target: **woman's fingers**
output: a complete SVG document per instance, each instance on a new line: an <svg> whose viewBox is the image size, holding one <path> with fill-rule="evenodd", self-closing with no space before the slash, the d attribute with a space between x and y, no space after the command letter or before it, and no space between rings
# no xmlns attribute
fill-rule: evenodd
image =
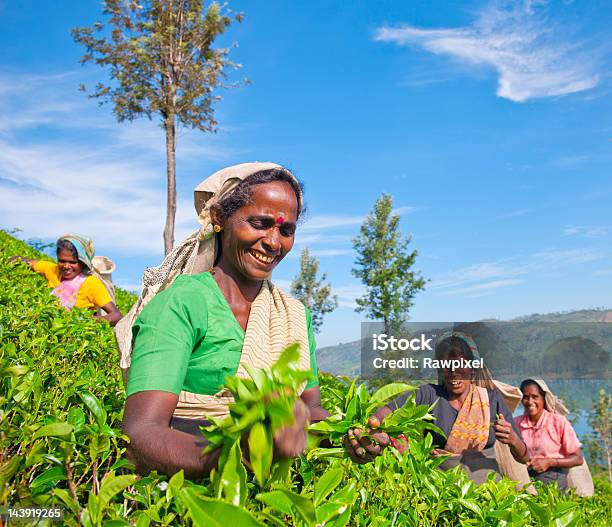
<svg viewBox="0 0 612 527"><path fill-rule="evenodd" d="M369 437L363 435L361 429L350 429L347 437L343 438L343 442L351 459L356 462L363 463L371 461L382 452L381 446L373 444Z"/></svg>
<svg viewBox="0 0 612 527"><path fill-rule="evenodd" d="M548 467L547 468L546 460L542 458L536 458L530 462L531 467L536 471L540 473L546 471Z"/></svg>
<svg viewBox="0 0 612 527"><path fill-rule="evenodd" d="M512 430L510 426L505 426L497 423L494 430L495 434L495 438L505 444L512 443Z"/></svg>
<svg viewBox="0 0 612 527"><path fill-rule="evenodd" d="M370 434L370 437L361 437L359 440L361 446L369 453L375 456L381 455L384 448L390 444L390 440L388 434L381 432ZM374 438L375 442L371 440Z"/></svg>
<svg viewBox="0 0 612 527"><path fill-rule="evenodd" d="M361 436L361 429L355 429L352 436L351 436L349 432L349 440L352 447L355 453L361 458L363 457L366 452L363 444L362 443L363 438Z"/></svg>
<svg viewBox="0 0 612 527"><path fill-rule="evenodd" d="M349 456L351 460L359 464L368 463L366 462L371 461L371 457L359 446L355 446L359 444L355 440L345 436L343 439L343 443ZM358 455L357 450L358 449L360 453Z"/></svg>
<svg viewBox="0 0 612 527"><path fill-rule="evenodd" d="M391 440L389 436L386 432L374 432L370 434L371 437L376 440L381 447L384 448L390 445L391 444Z"/></svg>
<svg viewBox="0 0 612 527"><path fill-rule="evenodd" d="M494 432L497 439L505 439L510 438L512 433L512 429L511 424L504 420L499 420L494 426Z"/></svg>

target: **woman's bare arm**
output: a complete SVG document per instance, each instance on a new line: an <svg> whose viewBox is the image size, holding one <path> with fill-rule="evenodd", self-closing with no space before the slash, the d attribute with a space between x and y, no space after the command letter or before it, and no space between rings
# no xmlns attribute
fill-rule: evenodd
<svg viewBox="0 0 612 527"><path fill-rule="evenodd" d="M549 458L537 458L530 460L530 466L538 472L544 472L552 468L570 468L581 465L583 462L583 457L580 448L578 450L566 457L561 459Z"/></svg>
<svg viewBox="0 0 612 527"><path fill-rule="evenodd" d="M18 261L28 264L33 269L37 262L37 260L29 259L22 256L16 255L11 257L9 260L12 263Z"/></svg>
<svg viewBox="0 0 612 527"><path fill-rule="evenodd" d="M515 432L510 422L506 420L503 413L500 413L497 421L493 425L496 440L508 445L510 448L511 453L515 460L523 464L527 462L529 458L528 449L525 443Z"/></svg>
<svg viewBox="0 0 612 527"><path fill-rule="evenodd" d="M95 315L96 318L108 321L111 326L115 326L123 316L117 307L114 302L108 302L108 303L100 307L108 314L104 315Z"/></svg>
<svg viewBox="0 0 612 527"><path fill-rule="evenodd" d="M217 464L220 450L202 456L202 450L206 444L205 438L170 429L170 421L178 401L178 396L168 392L152 390L137 393L129 396L126 402L123 421L123 430L130 440L127 450L127 457L134 464L139 473L146 474L153 470L169 475L173 474L183 469L187 477L193 478L206 476Z"/></svg>

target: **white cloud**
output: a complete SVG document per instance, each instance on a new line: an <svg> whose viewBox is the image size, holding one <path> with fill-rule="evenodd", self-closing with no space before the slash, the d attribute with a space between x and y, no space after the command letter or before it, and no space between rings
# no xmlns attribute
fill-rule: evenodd
<svg viewBox="0 0 612 527"><path fill-rule="evenodd" d="M365 216L333 215L318 215L307 218L303 225L299 226L300 230L305 232L332 229L336 229L355 226L363 223Z"/></svg>
<svg viewBox="0 0 612 527"><path fill-rule="evenodd" d="M426 208L422 206L401 206L396 208L392 209L391 214L393 215L397 215L401 216L415 212L424 210Z"/></svg>
<svg viewBox="0 0 612 527"><path fill-rule="evenodd" d="M25 236L54 239L63 232L75 231L93 238L96 245L121 250L127 254L160 253L162 248L162 231L165 218L165 194L161 185L162 179L158 172L123 156L109 159L103 154L74 151L69 147L31 146L17 146L0 139L0 195L3 203L0 213L0 222L5 226L22 228ZM191 200L179 203L177 218L177 238L195 227L195 213L191 214L192 205Z"/></svg>
<svg viewBox="0 0 612 527"><path fill-rule="evenodd" d="M452 77L447 70L430 68L430 69L415 70L410 72L405 78L397 82L397 85L401 87L419 87L442 83L449 81Z"/></svg>
<svg viewBox="0 0 612 527"><path fill-rule="evenodd" d="M115 286L116 286L126 291L131 292L136 294L140 294L142 284L133 282L125 282L120 280L118 281L113 280Z"/></svg>
<svg viewBox="0 0 612 527"><path fill-rule="evenodd" d="M387 26L378 28L374 40L406 46L414 45L419 46L434 54L450 56L466 64L494 67L498 75L497 96L521 103L532 98L558 96L592 89L599 83L600 77L597 73L593 50L585 51L581 45L567 40L568 27L555 26L542 3L517 1L509 2L496 1L481 10L471 26L455 28L433 29L423 29L408 25L396 27Z"/></svg>
<svg viewBox="0 0 612 527"><path fill-rule="evenodd" d="M366 291L365 285L357 283L353 283L347 285L335 287L332 288L332 293L338 296L338 304L340 308L355 309L356 305L356 299L364 295Z"/></svg>
<svg viewBox="0 0 612 527"><path fill-rule="evenodd" d="M330 257L341 256L351 254L354 252L352 249L314 249L310 251L310 255L317 257Z"/></svg>
<svg viewBox="0 0 612 527"><path fill-rule="evenodd" d="M325 244L323 245L332 244L342 244L351 243L353 235L349 234L334 234L327 231L325 232L310 232L302 233L301 226L298 226L296 233L296 245L303 245L318 244L316 245Z"/></svg>
<svg viewBox="0 0 612 527"><path fill-rule="evenodd" d="M304 223L299 229L310 234L310 231L314 231L338 229L357 226L362 224L366 218L366 215L354 215L323 214L308 217ZM418 206L401 206L391 210L391 214L401 216L422 210L426 207Z"/></svg>
<svg viewBox="0 0 612 527"><path fill-rule="evenodd" d="M433 278L429 287L433 289L439 288L443 289L456 287L462 285L497 278L503 278L524 275L529 272L529 268L524 265L517 265L507 261L503 262L485 262L468 266L444 273Z"/></svg>
<svg viewBox="0 0 612 527"><path fill-rule="evenodd" d="M612 230L612 226L574 226L563 229L563 236L579 236L589 238L599 238L604 237Z"/></svg>
<svg viewBox="0 0 612 527"><path fill-rule="evenodd" d="M349 249L315 249L309 248L309 255L312 257L322 258L323 257L332 257L341 256L353 253L353 250ZM301 246L295 245L293 249L287 258L294 259L300 259L302 250L305 247Z"/></svg>
<svg viewBox="0 0 612 527"><path fill-rule="evenodd" d="M444 296L462 294L478 293L489 292L503 287L507 287L513 285L517 285L525 282L525 280L519 279L505 279L501 280L496 280L462 288L445 291L439 294ZM482 296L481 294L476 296Z"/></svg>
<svg viewBox="0 0 612 527"><path fill-rule="evenodd" d="M598 260L605 258L606 254L602 251L598 249L586 248L563 250L551 250L538 252L533 255L536 265L555 266L557 267L562 266L586 263Z"/></svg>
<svg viewBox="0 0 612 527"><path fill-rule="evenodd" d="M205 159L217 162L244 156L245 152L226 146L221 146L218 141L213 141L211 134L204 134L196 130L184 129L178 129L176 139L177 159L195 158ZM118 140L125 147L130 147L139 151L151 151L165 157L166 148L164 130L154 121L140 120L117 128Z"/></svg>
<svg viewBox="0 0 612 527"><path fill-rule="evenodd" d="M75 231L91 237L97 246L127 254L161 254L163 250L162 234L166 204L165 144L163 131L153 122L145 120L118 124L107 110L103 111L76 90L77 81L72 72L53 75L3 75L0 84L0 226L21 228L25 237L54 239L63 232ZM178 165L195 160L217 163L235 154L218 136L180 131L178 141ZM197 227L191 192L179 188L176 220L175 239L179 241Z"/></svg>
<svg viewBox="0 0 612 527"><path fill-rule="evenodd" d="M526 282L530 274L544 271L548 272L554 270L604 259L606 255L602 250L591 248L580 248L567 250L551 250L541 251L525 256L511 258L496 262L483 262L442 273L432 278L428 288L441 296L460 294L470 294L488 292L498 288L516 285Z"/></svg>
<svg viewBox="0 0 612 527"><path fill-rule="evenodd" d="M551 163L554 166L560 168L569 168L577 166L588 162L594 159L592 155L585 154L583 155L579 155L563 156L553 160Z"/></svg>
<svg viewBox="0 0 612 527"><path fill-rule="evenodd" d="M531 212L531 209L517 209L503 214L497 217L500 219L505 219L519 217L523 216Z"/></svg>

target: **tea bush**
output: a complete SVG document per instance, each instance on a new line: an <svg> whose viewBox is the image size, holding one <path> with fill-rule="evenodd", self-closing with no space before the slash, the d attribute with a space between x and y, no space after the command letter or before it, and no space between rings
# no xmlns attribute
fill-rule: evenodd
<svg viewBox="0 0 612 527"><path fill-rule="evenodd" d="M8 264L8 258L15 253L38 259L42 255L0 230L0 342L0 506L59 506L65 508L64 524L90 526L152 525L251 526L269 525L324 526L511 525L611 525L611 485L598 480L596 497L584 500L539 486L537 497L515 492L513 482L491 480L477 488L458 470L443 472L436 469L439 460L430 458L431 443L419 435L428 425L427 410L408 402L403 415L411 450L404 456L389 448L371 464L357 466L345 456L338 439L348 425L363 423L370 408L401 388L396 386L374 395L355 383L321 374L323 402L334 416L327 423L314 426L332 442L331 448L313 447L301 458L284 462L272 459L270 438L263 425L283 423L294 393L287 393L271 406L268 402L278 380L302 382L281 364L269 379L256 372L252 381L229 380L228 387L236 391L237 403L232 415L233 423L215 423L206 434L225 449L221 464L208 480L193 482L184 479L182 472L168 478L153 473L146 477L137 477L123 456L126 440L120 429L125 394L118 365L118 355L110 326L95 321L89 312L77 309L67 312L58 306L42 279L22 264ZM250 456L253 472L244 466L239 435L247 430L250 447L258 453ZM125 313L135 297L119 291L118 304Z"/></svg>

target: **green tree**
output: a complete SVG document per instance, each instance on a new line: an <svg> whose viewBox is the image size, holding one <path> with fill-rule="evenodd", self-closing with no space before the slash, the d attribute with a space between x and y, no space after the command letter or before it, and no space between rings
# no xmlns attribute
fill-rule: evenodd
<svg viewBox="0 0 612 527"><path fill-rule="evenodd" d="M241 21L241 15L222 10L218 3L211 2L206 9L202 0L103 0L103 13L107 19L105 24L98 22L91 26L72 29L73 39L87 50L81 60L82 64L90 62L109 69L110 83L97 83L89 97L112 103L117 121L131 121L144 115L150 119L155 115L159 117L166 136L167 182L167 213L163 237L165 254L173 248L176 207L176 124L206 132L214 132L218 123L214 117L214 103L221 98L214 90L222 85L228 68L240 67L228 59L229 48L213 48L213 42L234 20Z"/></svg>
<svg viewBox="0 0 612 527"><path fill-rule="evenodd" d="M333 311L338 307L337 295L332 295L330 284L325 284L326 274L322 274L321 279L317 277L319 270L319 263L316 257L310 256L308 248L304 248L301 254L300 269L299 273L292 282L291 287L291 294L307 306L312 315L312 326L315 333L319 332L322 325L324 315Z"/></svg>
<svg viewBox="0 0 612 527"><path fill-rule="evenodd" d="M399 230L399 215L392 213L393 197L384 193L375 203L374 208L361 226L360 233L352 242L357 254L356 267L352 269L353 275L361 280L366 285L366 294L357 300L356 312L366 312L368 318L383 321L385 331L388 335L394 330L399 329L413 303L412 299L418 291L424 289L425 281L418 272L411 270L418 254L416 250L409 251L410 236L403 238Z"/></svg>
<svg viewBox="0 0 612 527"><path fill-rule="evenodd" d="M598 398L593 403L592 409L589 413L588 421L593 431L587 441L587 450L592 463L596 464L602 461L607 468L608 478L612 483L612 395L606 393L605 389L600 389Z"/></svg>

